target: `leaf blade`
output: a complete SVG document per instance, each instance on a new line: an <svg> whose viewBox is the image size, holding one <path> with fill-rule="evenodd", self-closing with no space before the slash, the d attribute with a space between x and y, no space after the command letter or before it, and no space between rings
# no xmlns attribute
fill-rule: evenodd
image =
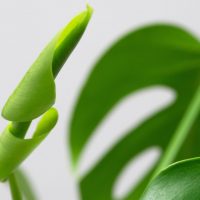
<svg viewBox="0 0 200 200"><path fill-rule="evenodd" d="M44 114L44 116L41 120L42 124L46 122L45 126L39 126L40 128L35 130L37 134L31 138L29 139L23 139L16 136L10 131L9 126L8 126L0 136L0 181L4 181L11 174L35 149L47 136L49 133L54 127L57 121L58 115L58 113L52 108Z"/></svg>
<svg viewBox="0 0 200 200"><path fill-rule="evenodd" d="M86 11L83 12L72 20L65 28L60 31L44 49L36 60L27 72L21 81L7 101L4 107L2 112L2 116L6 119L10 121L23 122L30 121L41 115L46 111L51 108L55 101L56 96L55 85L54 80L64 63L71 53L80 39L84 32L89 22L90 18L92 14L92 9L88 6Z"/></svg>
<svg viewBox="0 0 200 200"><path fill-rule="evenodd" d="M196 200L200 198L200 189L199 191L200 183L200 158L194 158L196 159L191 159L182 161L174 164L170 166L164 170L156 177L155 178L150 184L141 200L147 200L145 199L152 200L171 200L175 199L180 200L187 199Z"/></svg>
<svg viewBox="0 0 200 200"><path fill-rule="evenodd" d="M189 33L181 28L168 25L153 25L138 30L127 35L115 43L101 58L94 67L82 90L73 113L70 129L70 147L74 166L78 168L78 162L85 146L103 119L113 107L127 95L135 92L146 87L158 85L166 86L177 92L177 97L175 102L168 107L152 116L135 129L128 132L121 141L114 145L111 149L96 165L93 169L80 180L80 187L82 199L86 200L95 199L99 200L102 199L109 200L113 199L112 194L112 188L116 178L128 161L142 151L153 146L160 147L164 152L172 136L177 129L178 125L186 112L188 106L191 102L199 86L200 74L200 49L199 40L195 38ZM188 147L185 149L181 149L175 160L179 157L184 158L190 156L197 156L200 152L196 147L197 139L194 139L189 145L187 141L181 146ZM143 181L142 181L136 192L132 191L128 199L138 199L148 180ZM190 136L198 137L196 128L199 118L199 114L188 132ZM133 196L137 193L136 197Z"/></svg>

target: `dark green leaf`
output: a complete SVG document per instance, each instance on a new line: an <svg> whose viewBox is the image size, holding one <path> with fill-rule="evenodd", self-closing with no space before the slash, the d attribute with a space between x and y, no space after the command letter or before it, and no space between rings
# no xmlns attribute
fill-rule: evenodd
<svg viewBox="0 0 200 200"><path fill-rule="evenodd" d="M185 160L174 164L170 166L164 170L154 179L151 182L142 198L142 200L199 200L200 198L200 158L194 158L196 159Z"/></svg>
<svg viewBox="0 0 200 200"><path fill-rule="evenodd" d="M112 200L112 189L117 177L121 172L127 163L137 155L148 148L155 146L160 148L164 153L172 137L176 133L181 133L181 139L176 149L170 157L169 161L195 156L199 155L200 151L198 147L200 138L197 130L200 117L198 114L199 108L200 60L200 45L199 40L194 37L189 33L181 28L168 25L152 25L130 33L119 40L104 54L94 67L82 90L74 110L70 130L70 144L74 166L76 167L85 146L97 127L108 113L125 97L131 93L135 93L142 89L155 86L164 86L169 88L176 92L176 100L166 108L152 116L147 120L134 129L125 134L124 138L112 147L110 151L100 160L92 170L81 179L80 184L82 199L87 200ZM129 193L125 199L138 199L146 186L151 175L150 173L138 186ZM182 149L178 152L182 146Z"/></svg>

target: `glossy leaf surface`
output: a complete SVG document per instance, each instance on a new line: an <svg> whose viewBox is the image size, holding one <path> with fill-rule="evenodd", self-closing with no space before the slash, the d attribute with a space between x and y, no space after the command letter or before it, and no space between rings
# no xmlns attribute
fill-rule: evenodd
<svg viewBox="0 0 200 200"><path fill-rule="evenodd" d="M198 158L194 158L196 159L192 159L179 162L172 165L168 167L168 168L164 170L151 182L142 198L142 200L191 200L196 200L200 199L200 189L199 191L200 185L200 159Z"/></svg>

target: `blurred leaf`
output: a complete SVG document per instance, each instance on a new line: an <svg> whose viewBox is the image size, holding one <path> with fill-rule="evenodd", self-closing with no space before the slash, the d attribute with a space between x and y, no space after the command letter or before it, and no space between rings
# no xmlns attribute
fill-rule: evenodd
<svg viewBox="0 0 200 200"><path fill-rule="evenodd" d="M142 200L195 200L199 200L200 198L200 158L194 158L196 159L192 159L186 160L173 164L161 172L150 184L145 192L144 197L143 195Z"/></svg>
<svg viewBox="0 0 200 200"><path fill-rule="evenodd" d="M199 108L199 104L198 99L195 112L191 118L187 116L195 97L200 95L197 94L200 81L200 47L199 40L194 37L189 33L181 28L169 25L151 25L132 32L118 40L112 47L108 49L94 67L81 92L73 113L70 129L70 148L74 165L76 168L81 155L85 146L95 131L97 127L112 109L117 104L125 97L131 93L137 92L142 89L154 86L164 86L170 88L176 92L176 100L166 108L150 117L133 130L131 130L116 144L111 149L96 165L93 169L80 180L80 187L81 195L83 200L109 200L113 199L112 190L117 177L128 162L141 152L156 145L164 153L174 133L180 130L189 134L175 160L198 156L200 152L199 145L200 137L198 133L198 125L200 118L198 114ZM146 186L154 170L153 168L149 173L124 199L139 199L141 194ZM182 125L185 120L187 124L186 130Z"/></svg>

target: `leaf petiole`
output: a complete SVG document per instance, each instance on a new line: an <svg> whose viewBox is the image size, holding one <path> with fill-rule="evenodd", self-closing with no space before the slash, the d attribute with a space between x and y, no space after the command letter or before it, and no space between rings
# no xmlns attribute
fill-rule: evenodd
<svg viewBox="0 0 200 200"><path fill-rule="evenodd" d="M189 106L178 127L175 132L175 133L170 142L160 162L160 163L155 171L154 175L156 176L162 169L166 167L173 162L176 156L185 140L188 134L190 129L195 121L199 113L200 109L200 86L199 86L196 93Z"/></svg>

